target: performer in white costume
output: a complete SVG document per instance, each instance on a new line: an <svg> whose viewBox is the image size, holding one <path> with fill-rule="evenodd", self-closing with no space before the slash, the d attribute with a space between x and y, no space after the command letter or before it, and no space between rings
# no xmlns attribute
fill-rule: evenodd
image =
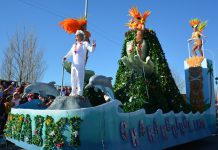
<svg viewBox="0 0 218 150"><path fill-rule="evenodd" d="M72 90L71 95L73 96L80 95L78 96L83 96L83 91L84 81L85 71L86 59L87 51L92 52L93 52L96 46L96 44L94 40L92 41L92 45L91 47L87 41L84 41L85 37L85 35L83 31L81 30L77 30L75 36L76 34L76 39L75 37L76 42L72 47L65 57L64 56L63 60L66 61L66 59L72 56L73 60L72 59L71 74L71 82Z"/></svg>

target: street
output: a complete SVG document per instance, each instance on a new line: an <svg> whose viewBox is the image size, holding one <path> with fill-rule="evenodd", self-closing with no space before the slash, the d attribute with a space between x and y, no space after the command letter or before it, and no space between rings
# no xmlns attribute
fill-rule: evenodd
<svg viewBox="0 0 218 150"><path fill-rule="evenodd" d="M168 150L217 150L218 148L218 134L215 134L211 136L206 138L195 141L181 145L177 146L167 149Z"/></svg>

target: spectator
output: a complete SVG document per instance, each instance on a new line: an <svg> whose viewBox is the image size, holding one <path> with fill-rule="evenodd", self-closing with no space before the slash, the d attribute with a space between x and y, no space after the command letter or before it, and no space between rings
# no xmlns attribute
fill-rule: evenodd
<svg viewBox="0 0 218 150"><path fill-rule="evenodd" d="M50 95L48 96L48 100L46 104L44 104L48 107L52 104L55 98L54 96Z"/></svg>
<svg viewBox="0 0 218 150"><path fill-rule="evenodd" d="M15 91L16 87L16 86L15 82L11 82L10 89L10 93L12 96Z"/></svg>
<svg viewBox="0 0 218 150"><path fill-rule="evenodd" d="M3 98L3 94L4 88L1 84L0 86L0 98Z"/></svg>
<svg viewBox="0 0 218 150"><path fill-rule="evenodd" d="M6 82L4 80L2 83L3 88L6 89L8 86Z"/></svg>
<svg viewBox="0 0 218 150"><path fill-rule="evenodd" d="M41 107L47 107L46 104L48 101L47 97L40 95L39 96L39 100L41 100L40 108Z"/></svg>
<svg viewBox="0 0 218 150"><path fill-rule="evenodd" d="M21 91L21 87L17 87L15 90L15 92L19 93L20 94L24 92Z"/></svg>
<svg viewBox="0 0 218 150"><path fill-rule="evenodd" d="M20 104L24 104L24 103L28 102L28 101L27 97L23 94L21 94L20 103Z"/></svg>
<svg viewBox="0 0 218 150"><path fill-rule="evenodd" d="M23 82L19 88L20 88L20 93L23 93L24 91L24 89L27 85L24 83Z"/></svg>
<svg viewBox="0 0 218 150"><path fill-rule="evenodd" d="M12 101L13 96L11 95L10 95L6 98L6 102L4 103L5 107L5 111L7 115L11 110L11 109L14 105L14 103Z"/></svg>
<svg viewBox="0 0 218 150"><path fill-rule="evenodd" d="M71 92L70 87L65 87L65 96L69 96Z"/></svg>
<svg viewBox="0 0 218 150"><path fill-rule="evenodd" d="M3 92L3 98L7 98L7 97L12 95L13 93L14 88L13 85L11 85L7 87Z"/></svg>
<svg viewBox="0 0 218 150"><path fill-rule="evenodd" d="M39 99L39 94L38 93L34 93L33 99Z"/></svg>
<svg viewBox="0 0 218 150"><path fill-rule="evenodd" d="M6 116L5 111L5 107L3 101L2 97L1 99L0 97L0 134L4 133L3 132L4 127L5 123L5 114Z"/></svg>
<svg viewBox="0 0 218 150"><path fill-rule="evenodd" d="M61 88L57 90L59 91L61 96L66 96L65 90L63 86L63 89L61 91Z"/></svg>
<svg viewBox="0 0 218 150"><path fill-rule="evenodd" d="M27 99L29 102L33 100L35 96L33 93L31 93L27 95Z"/></svg>
<svg viewBox="0 0 218 150"><path fill-rule="evenodd" d="M66 96L66 87L63 87L63 91L62 92L63 96Z"/></svg>
<svg viewBox="0 0 218 150"><path fill-rule="evenodd" d="M18 106L20 103L20 94L18 92L14 92L12 102L14 103L14 107Z"/></svg>

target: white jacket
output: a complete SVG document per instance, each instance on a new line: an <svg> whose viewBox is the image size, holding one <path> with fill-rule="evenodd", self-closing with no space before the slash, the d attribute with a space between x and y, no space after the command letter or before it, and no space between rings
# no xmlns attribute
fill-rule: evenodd
<svg viewBox="0 0 218 150"><path fill-rule="evenodd" d="M78 65L78 67L81 66L81 67L84 66L85 66L86 59L87 49L90 52L94 52L95 48L91 46L90 45L87 41L84 41L80 42L76 42L75 45L74 43L72 47L65 57L66 58L68 58L72 56L73 57L72 66L73 68L73 66L77 67Z"/></svg>

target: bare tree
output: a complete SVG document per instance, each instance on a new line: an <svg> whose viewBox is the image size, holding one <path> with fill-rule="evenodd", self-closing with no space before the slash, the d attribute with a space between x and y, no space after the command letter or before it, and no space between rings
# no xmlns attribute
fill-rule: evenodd
<svg viewBox="0 0 218 150"><path fill-rule="evenodd" d="M25 29L21 32L16 32L14 36L10 39L8 48L4 51L4 54L2 62L1 73L1 78L7 80L15 80L21 83L22 82L34 82L40 79L42 76L45 70L45 63L43 59L44 53L41 49L38 49L37 37L35 36L33 32L27 32Z"/></svg>
<svg viewBox="0 0 218 150"><path fill-rule="evenodd" d="M2 61L1 68L1 77L3 77L3 79L4 79L4 77L8 77L6 78L5 79L10 80L12 79L12 72L13 56L14 54L12 50L8 48L7 48L3 55L4 55L4 57Z"/></svg>

